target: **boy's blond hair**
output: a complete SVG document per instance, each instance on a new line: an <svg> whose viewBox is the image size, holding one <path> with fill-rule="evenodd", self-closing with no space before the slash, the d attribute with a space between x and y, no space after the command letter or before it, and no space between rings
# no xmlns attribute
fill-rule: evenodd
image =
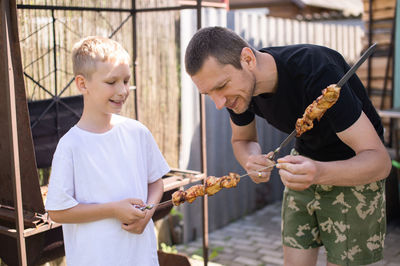
<svg viewBox="0 0 400 266"><path fill-rule="evenodd" d="M108 38L96 36L91 36L78 41L73 47L72 58L74 75L83 75L85 78L90 79L92 74L96 71L96 63L101 62L125 62L129 64L130 57L127 51L117 42Z"/></svg>

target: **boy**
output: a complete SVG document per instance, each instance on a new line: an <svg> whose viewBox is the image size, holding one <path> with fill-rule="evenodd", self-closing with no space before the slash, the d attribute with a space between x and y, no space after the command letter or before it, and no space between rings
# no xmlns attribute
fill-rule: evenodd
<svg viewBox="0 0 400 266"><path fill-rule="evenodd" d="M128 53L115 41L100 37L88 37L75 44L73 51L73 67L76 86L83 95L84 105L82 116L78 123L73 127L60 139L53 159L46 208L52 220L63 224L63 230L67 265L158 265L157 245L151 218L155 210L141 211L136 207L146 204L155 204L159 202L163 193L163 184L161 177L170 170L160 152L149 130L139 122L118 115L129 93L130 70Z"/></svg>

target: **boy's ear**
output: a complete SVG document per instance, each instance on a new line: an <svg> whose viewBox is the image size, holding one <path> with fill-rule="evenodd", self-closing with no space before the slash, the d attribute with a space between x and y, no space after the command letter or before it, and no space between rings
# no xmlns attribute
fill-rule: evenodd
<svg viewBox="0 0 400 266"><path fill-rule="evenodd" d="M241 52L240 58L242 63L243 64L244 64L251 68L255 68L256 64L256 59L255 55L252 50L248 47L244 47Z"/></svg>
<svg viewBox="0 0 400 266"><path fill-rule="evenodd" d="M84 76L80 75L76 75L75 78L75 82L77 89L81 92L79 93L85 94L87 91L86 87L85 83L86 85L86 80Z"/></svg>

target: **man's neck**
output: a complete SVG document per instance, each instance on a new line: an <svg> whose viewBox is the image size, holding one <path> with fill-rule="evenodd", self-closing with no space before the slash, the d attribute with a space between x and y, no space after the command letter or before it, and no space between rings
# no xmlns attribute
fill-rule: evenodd
<svg viewBox="0 0 400 266"><path fill-rule="evenodd" d="M278 76L276 64L274 58L269 54L256 51L257 59L257 67L254 73L256 81L256 86L254 96L266 93L274 93L276 90L278 82Z"/></svg>

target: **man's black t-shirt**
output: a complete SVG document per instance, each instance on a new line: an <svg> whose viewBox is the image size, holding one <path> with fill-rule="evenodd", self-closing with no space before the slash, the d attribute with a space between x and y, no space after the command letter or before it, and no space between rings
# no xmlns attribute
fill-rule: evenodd
<svg viewBox="0 0 400 266"><path fill-rule="evenodd" d="M253 121L255 114L264 118L272 125L283 132L289 133L294 130L297 119L302 117L305 110L322 92L322 90L331 84L336 84L350 68L343 57L337 52L324 46L308 45L292 45L288 46L263 48L260 52L269 53L275 60L278 73L278 81L276 93L270 94L263 94L253 97L248 110L240 115L228 109L232 120L235 124L241 126L246 125ZM361 116L361 110L367 115L379 136L383 139L383 129L380 118L369 99L363 85L357 76L353 75L341 89L339 99L324 115L319 122L315 119L313 128L296 139L295 149L301 154L316 160L325 161L342 160L350 158L355 155L354 151L340 140L336 134L350 127Z"/></svg>

